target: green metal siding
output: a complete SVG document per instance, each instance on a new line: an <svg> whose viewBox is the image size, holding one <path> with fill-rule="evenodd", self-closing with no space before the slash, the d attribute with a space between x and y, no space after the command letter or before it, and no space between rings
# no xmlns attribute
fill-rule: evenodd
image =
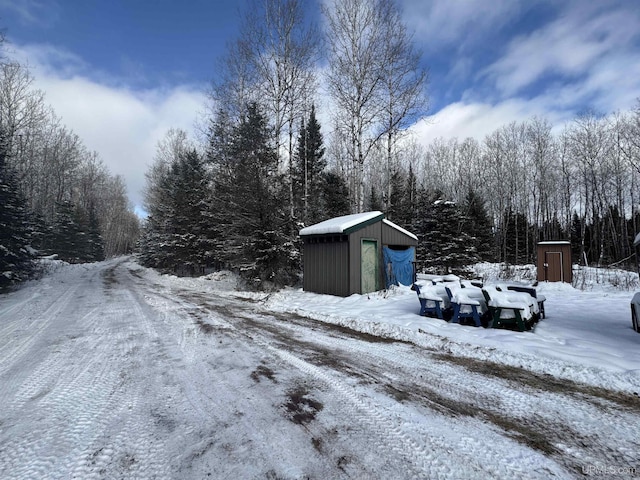
<svg viewBox="0 0 640 480"><path fill-rule="evenodd" d="M394 246L417 246L418 242L417 240L394 228L382 222L380 222L382 226L382 240L384 245L387 246L393 245Z"/></svg>
<svg viewBox="0 0 640 480"><path fill-rule="evenodd" d="M346 297L350 294L349 289L348 259L349 251L347 242L328 241L316 243L305 241L304 245L303 268L303 290Z"/></svg>

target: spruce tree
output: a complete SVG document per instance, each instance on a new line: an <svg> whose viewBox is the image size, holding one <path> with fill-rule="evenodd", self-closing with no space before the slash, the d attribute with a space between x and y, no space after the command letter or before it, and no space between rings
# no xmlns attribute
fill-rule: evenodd
<svg viewBox="0 0 640 480"><path fill-rule="evenodd" d="M492 261L495 257L493 252L493 248L495 244L493 233L493 227L484 203L482 199L477 193L470 189L467 193L462 208L462 229L469 235L472 247L475 247L479 260L486 261Z"/></svg>
<svg viewBox="0 0 640 480"><path fill-rule="evenodd" d="M368 200L368 209L371 211L381 211L384 209L383 204L383 200L381 195L378 190L375 186L371 186L370 190L370 194Z"/></svg>
<svg viewBox="0 0 640 480"><path fill-rule="evenodd" d="M324 215L324 219L346 215L350 213L350 203L348 186L340 174L333 171L329 171L324 174L324 181L322 187L322 200Z"/></svg>
<svg viewBox="0 0 640 480"><path fill-rule="evenodd" d="M95 206L93 204L89 206L88 219L88 229L87 234L88 248L86 260L92 262L101 261L105 259L104 245L101 233Z"/></svg>
<svg viewBox="0 0 640 480"><path fill-rule="evenodd" d="M168 169L159 177L157 187L159 191L154 204L149 206L150 210L139 245L140 259L143 264L163 270L193 275L200 273L202 268L213 263L213 251L209 228L209 177L202 158L195 150L190 150L173 159Z"/></svg>
<svg viewBox="0 0 640 480"><path fill-rule="evenodd" d="M420 213L422 217L418 231L419 241L418 255L420 264L425 271L436 274L459 273L463 272L466 267L478 261L479 257L476 250L473 239L464 228L464 216L462 210L455 202L445 200L436 191L434 194L424 193ZM435 200L431 201L434 197L439 197Z"/></svg>
<svg viewBox="0 0 640 480"><path fill-rule="evenodd" d="M235 128L230 153L233 160L230 185L223 185L220 193L225 200L221 206L226 216L228 229L227 236L227 256L241 271L246 278L258 285L265 281L269 281L282 284L290 282L299 270L299 253L292 239L294 230L287 220L286 203L287 196L284 179L277 171L277 155L270 142L271 135L267 122L258 105L254 103L248 106L244 116Z"/></svg>
<svg viewBox="0 0 640 480"><path fill-rule="evenodd" d="M523 213L513 211L512 209L508 209L505 213L503 218L504 238L503 252L505 262L513 264L523 264L533 261L532 255L534 249L530 248L530 257L527 256L527 245L531 246L533 242L531 235L531 229L528 221L526 217Z"/></svg>
<svg viewBox="0 0 640 480"><path fill-rule="evenodd" d="M19 190L16 175L8 161L8 144L6 136L0 129L0 292L5 289L30 277L35 270L34 252L31 246L31 232L29 214L26 208L26 202Z"/></svg>
<svg viewBox="0 0 640 480"><path fill-rule="evenodd" d="M316 117L315 108L313 104L305 126L304 120L301 124L294 160L293 176L295 203L299 218L304 225L310 225L324 219L324 214L321 203L321 196L325 178L323 174L326 167L325 150L320 125Z"/></svg>
<svg viewBox="0 0 640 480"><path fill-rule="evenodd" d="M56 211L53 226L53 236L50 248L53 253L57 254L58 258L69 263L79 263L85 261L88 255L89 249L89 241L87 237L88 226L88 222L83 214L71 201L64 201L56 204Z"/></svg>

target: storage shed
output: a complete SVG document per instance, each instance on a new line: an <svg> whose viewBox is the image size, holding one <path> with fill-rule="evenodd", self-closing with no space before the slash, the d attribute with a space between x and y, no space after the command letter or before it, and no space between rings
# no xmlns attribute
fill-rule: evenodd
<svg viewBox="0 0 640 480"><path fill-rule="evenodd" d="M547 241L538 243L537 252L537 277L538 281L558 282L563 282L572 283L572 263L571 246L569 241Z"/></svg>
<svg viewBox="0 0 640 480"><path fill-rule="evenodd" d="M409 285L413 282L415 255L415 250L418 240L414 234L385 219L382 212L374 211L338 217L301 229L299 233L303 242L303 290L312 292L342 296L348 296L355 293L363 294L379 290L393 283L401 283Z"/></svg>

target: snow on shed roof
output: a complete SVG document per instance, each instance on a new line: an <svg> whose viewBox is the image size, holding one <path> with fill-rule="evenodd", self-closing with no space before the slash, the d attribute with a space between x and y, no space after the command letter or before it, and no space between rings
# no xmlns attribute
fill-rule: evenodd
<svg viewBox="0 0 640 480"><path fill-rule="evenodd" d="M333 218L308 227L303 228L299 231L300 236L330 234L339 234L350 233L355 230L360 226L365 226L380 220L387 225L399 231L413 239L418 240L417 236L388 220L383 218L383 213L379 211L372 211L363 213L342 216Z"/></svg>
<svg viewBox="0 0 640 480"><path fill-rule="evenodd" d="M384 223L397 230L414 239L417 241L418 237L394 223L386 219L383 219L383 223Z"/></svg>
<svg viewBox="0 0 640 480"><path fill-rule="evenodd" d="M379 211L370 211L372 212L367 212L336 217L302 229L299 232L300 236L330 234L338 234L347 233L348 230L361 224L374 222L383 218L383 213Z"/></svg>

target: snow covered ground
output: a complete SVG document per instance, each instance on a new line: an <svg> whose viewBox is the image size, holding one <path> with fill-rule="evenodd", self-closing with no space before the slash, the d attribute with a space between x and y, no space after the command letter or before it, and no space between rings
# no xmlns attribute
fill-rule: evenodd
<svg viewBox="0 0 640 480"><path fill-rule="evenodd" d="M345 299L288 289L270 295L237 291L235 277L223 272L196 279L161 276L124 257L90 265L55 264L48 276L0 298L0 474L0 479L65 478L480 478L637 478L640 473L640 336L631 329L629 303L632 293L599 284L584 292L562 284L541 285L548 316L531 333L481 329L418 316L419 304L416 294L407 288Z"/></svg>
<svg viewBox="0 0 640 480"><path fill-rule="evenodd" d="M497 329L476 328L416 315L419 310L419 302L415 292L407 287L400 287L391 291L362 296L356 295L346 298L315 294L298 290L288 290L269 296L268 305L276 311L301 313L322 321L340 324L365 332L410 341L422 346L443 349L460 356L491 360L594 385L631 392L640 393L640 335L631 328L630 301L634 292L616 290L609 284L589 284L586 291L579 290L566 283L543 283L536 289L547 298L545 305L547 319L540 321L532 332L519 332ZM495 281L496 272L485 267L481 272L488 282Z"/></svg>

